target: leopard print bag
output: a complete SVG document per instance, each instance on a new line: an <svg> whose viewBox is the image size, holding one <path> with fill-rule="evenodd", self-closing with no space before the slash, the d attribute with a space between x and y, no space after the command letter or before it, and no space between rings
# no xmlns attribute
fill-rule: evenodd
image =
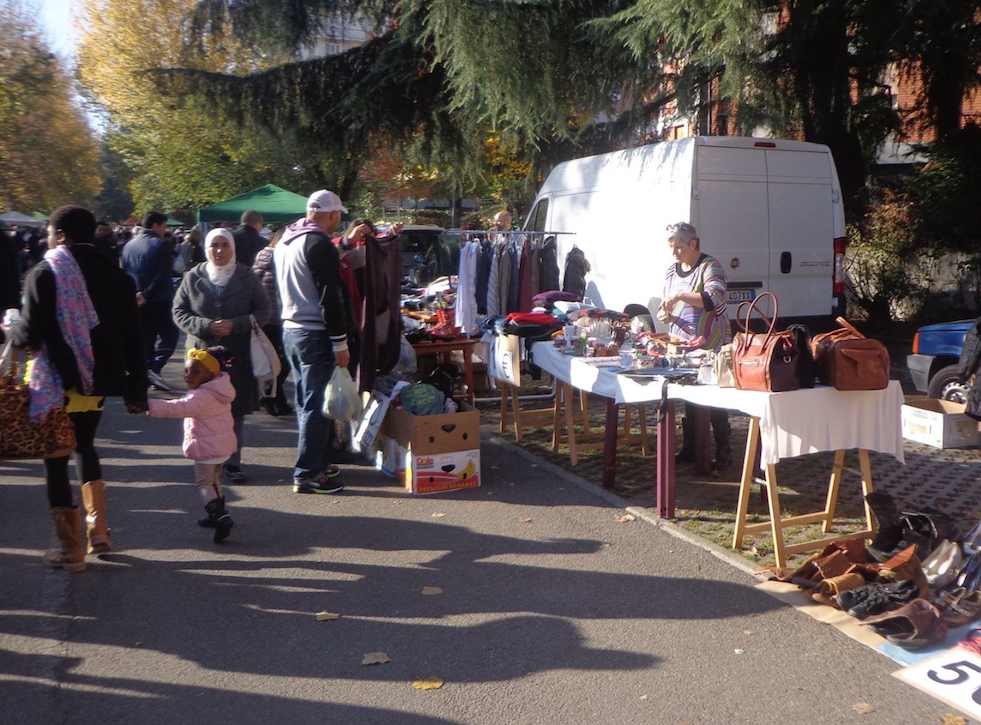
<svg viewBox="0 0 981 725"><path fill-rule="evenodd" d="M74 431L70 418L63 408L55 409L49 412L39 425L29 416L30 395L28 386L19 379L17 356L9 342L0 361L0 371L6 359L7 372L0 372L0 460L36 459L64 457L76 449L76 441Z"/></svg>

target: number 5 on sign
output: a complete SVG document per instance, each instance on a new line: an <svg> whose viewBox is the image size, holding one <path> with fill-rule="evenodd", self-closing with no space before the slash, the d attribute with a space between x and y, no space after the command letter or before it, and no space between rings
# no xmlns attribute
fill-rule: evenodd
<svg viewBox="0 0 981 725"><path fill-rule="evenodd" d="M896 673L895 676L974 717L981 720L981 658L959 647L954 647L937 656L924 660Z"/></svg>

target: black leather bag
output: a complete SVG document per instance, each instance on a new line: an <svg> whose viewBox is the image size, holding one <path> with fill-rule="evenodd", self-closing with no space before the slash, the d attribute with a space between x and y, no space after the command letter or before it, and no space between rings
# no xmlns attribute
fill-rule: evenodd
<svg viewBox="0 0 981 725"><path fill-rule="evenodd" d="M801 388L814 388L816 373L814 359L811 350L811 337L808 327L802 324L789 325L787 331L794 332L794 343L798 352L797 373Z"/></svg>

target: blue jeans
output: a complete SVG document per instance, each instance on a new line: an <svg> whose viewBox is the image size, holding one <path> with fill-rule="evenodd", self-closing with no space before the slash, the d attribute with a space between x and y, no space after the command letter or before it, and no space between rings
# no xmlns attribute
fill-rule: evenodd
<svg viewBox="0 0 981 725"><path fill-rule="evenodd" d="M284 349L292 370L295 389L295 405L299 429L298 452L294 473L295 479L315 479L325 472L329 464L328 450L333 424L323 413L324 395L334 367L333 349L327 331L284 327L283 332Z"/></svg>

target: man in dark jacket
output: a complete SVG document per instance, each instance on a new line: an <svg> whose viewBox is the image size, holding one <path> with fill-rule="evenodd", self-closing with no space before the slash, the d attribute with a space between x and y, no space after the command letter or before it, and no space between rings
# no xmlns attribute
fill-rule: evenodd
<svg viewBox="0 0 981 725"><path fill-rule="evenodd" d="M47 259L36 265L26 277L22 319L8 331L15 347L39 348L43 345L67 395L67 411L74 427L77 441L76 464L82 483L82 497L86 512L89 554L110 550L101 466L94 444L105 396L123 396L130 412L137 413L147 410L147 378L134 285L127 275L104 258L94 247L95 218L88 210L78 206L65 206L53 212L50 218L48 248L67 247L77 263L98 320L90 335L93 360L92 388L89 394L83 394L80 375L74 354L63 336L57 314L58 305L56 276ZM66 456L44 460L50 504L62 549L47 553L44 561L51 566L67 566L76 571L84 569L84 555L81 550L80 515L73 503Z"/></svg>
<svg viewBox="0 0 981 725"><path fill-rule="evenodd" d="M121 255L123 268L136 284L136 300L139 307L149 379L156 389L171 390L160 374L164 366L174 352L179 336L179 332L173 320L172 311L174 288L172 280L173 258L173 245L165 239L167 216L158 212L149 212L144 217L141 232L124 246Z"/></svg>
<svg viewBox="0 0 981 725"><path fill-rule="evenodd" d="M259 251L267 245L267 240L261 236L260 232L264 225L263 217L258 211L248 210L242 214L240 226L232 233L235 240L236 262L252 267Z"/></svg>
<svg viewBox="0 0 981 725"><path fill-rule="evenodd" d="M94 244L95 248L117 267L119 266L120 254L116 239L108 222L104 221L100 221L97 226L95 236Z"/></svg>

